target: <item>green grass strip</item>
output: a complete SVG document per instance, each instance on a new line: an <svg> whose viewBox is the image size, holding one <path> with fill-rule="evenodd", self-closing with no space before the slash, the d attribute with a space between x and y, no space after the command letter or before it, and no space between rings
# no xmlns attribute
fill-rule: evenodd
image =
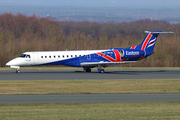
<svg viewBox="0 0 180 120"><path fill-rule="evenodd" d="M1 95L10 94L90 94L101 93L99 94L108 93L180 93L180 79L127 79L123 80L119 79L121 80L1 80L0 83L0 93Z"/></svg>
<svg viewBox="0 0 180 120"><path fill-rule="evenodd" d="M100 120L171 120L169 119L175 120L179 120L180 118L180 113L179 115L180 107L180 102L145 102L143 103L61 103L55 104L51 103L45 104L0 104L0 119L7 120L11 119L12 120L66 120L85 120L83 119L90 120L88 119L95 120L93 119Z"/></svg>

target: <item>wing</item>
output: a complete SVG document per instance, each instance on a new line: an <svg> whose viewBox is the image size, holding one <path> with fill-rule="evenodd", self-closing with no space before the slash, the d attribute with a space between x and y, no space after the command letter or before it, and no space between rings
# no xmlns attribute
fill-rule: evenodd
<svg viewBox="0 0 180 120"><path fill-rule="evenodd" d="M83 67L98 67L98 65L101 65L103 67L113 66L120 65L128 63L138 62L136 61L129 61L115 62L106 62L100 61L102 62L82 62L81 65Z"/></svg>

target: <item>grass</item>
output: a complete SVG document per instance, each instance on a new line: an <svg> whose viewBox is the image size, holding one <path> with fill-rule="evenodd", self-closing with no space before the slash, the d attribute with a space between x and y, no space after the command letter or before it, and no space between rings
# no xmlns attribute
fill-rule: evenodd
<svg viewBox="0 0 180 120"><path fill-rule="evenodd" d="M180 118L180 113L179 115L180 107L180 102L146 102L142 103L60 103L56 104L52 103L44 104L0 104L0 119L2 119L21 120L19 119L27 120L31 119L36 120L42 120L46 119L57 120L61 119L62 120L70 120L74 119L81 120L87 119L106 120L120 120L118 119L125 120L151 120L149 119L156 120L168 120L170 119L175 120L179 120Z"/></svg>
<svg viewBox="0 0 180 120"><path fill-rule="evenodd" d="M31 119L36 120L42 120L46 119L57 120L70 120L74 119L81 120L87 119L106 120L128 120L142 120L146 119L153 120L170 120L168 119L176 120L180 120L180 113L179 115L180 107L180 102L140 102L142 103L134 102L130 102L124 103L125 102L121 103L52 103L30 104L0 104L0 119L7 120L27 120ZM156 79L134 80L128 79L130 80L4 80L0 81L0 94L62 94L82 94L105 93L180 93L180 79Z"/></svg>
<svg viewBox="0 0 180 120"><path fill-rule="evenodd" d="M180 79L146 79L142 80L136 79L126 79L124 80L1 80L0 83L0 93L1 95L8 94L92 94L101 93L99 94L108 93L180 93Z"/></svg>

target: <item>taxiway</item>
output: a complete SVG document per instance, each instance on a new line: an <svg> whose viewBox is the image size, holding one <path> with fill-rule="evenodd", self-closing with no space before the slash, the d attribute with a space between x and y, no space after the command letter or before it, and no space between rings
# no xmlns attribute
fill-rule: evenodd
<svg viewBox="0 0 180 120"><path fill-rule="evenodd" d="M172 94L83 94L65 95L0 95L0 104L4 104L25 103L83 103L100 102L157 102L164 101L162 102L169 101L180 101L180 95L179 93L176 93Z"/></svg>

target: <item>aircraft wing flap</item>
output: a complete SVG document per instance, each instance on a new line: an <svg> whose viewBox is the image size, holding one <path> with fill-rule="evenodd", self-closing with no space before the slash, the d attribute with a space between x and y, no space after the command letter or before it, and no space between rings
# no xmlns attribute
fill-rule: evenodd
<svg viewBox="0 0 180 120"><path fill-rule="evenodd" d="M105 66L118 65L119 64L120 65L128 63L137 62L135 61L124 61L120 62L82 62L81 65L83 67L94 66L95 67L99 65Z"/></svg>

